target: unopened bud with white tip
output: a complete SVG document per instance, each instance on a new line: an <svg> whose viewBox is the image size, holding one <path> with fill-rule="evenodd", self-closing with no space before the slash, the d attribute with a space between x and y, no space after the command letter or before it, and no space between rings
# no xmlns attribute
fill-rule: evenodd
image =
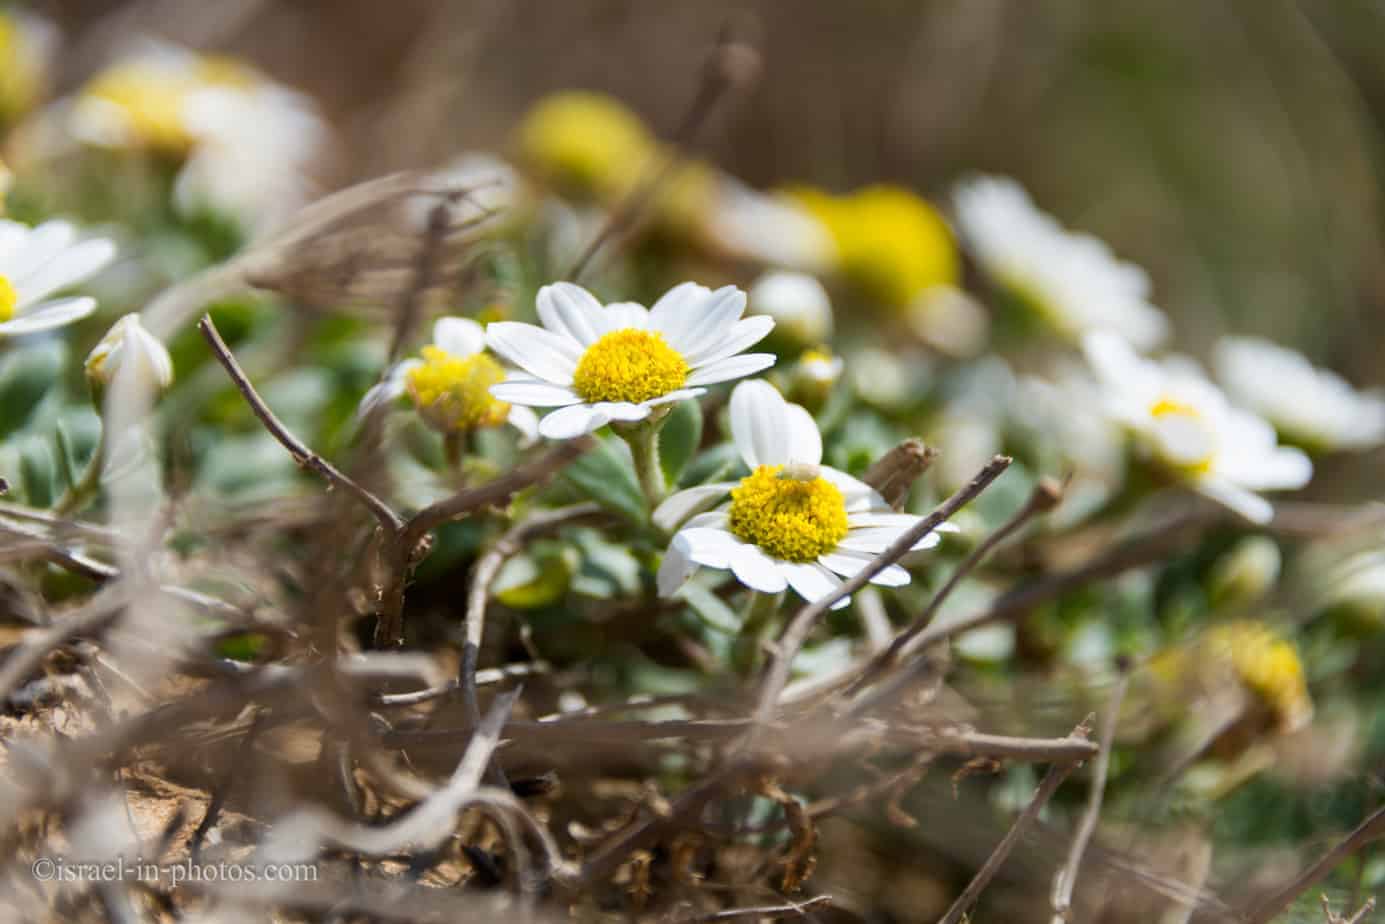
<svg viewBox="0 0 1385 924"><path fill-rule="evenodd" d="M175 376L171 356L162 342L142 326L138 313L131 313L121 317L86 358L85 367L88 378L95 386L107 387L122 368L129 367L138 378L150 388L164 389L170 386Z"/></svg>

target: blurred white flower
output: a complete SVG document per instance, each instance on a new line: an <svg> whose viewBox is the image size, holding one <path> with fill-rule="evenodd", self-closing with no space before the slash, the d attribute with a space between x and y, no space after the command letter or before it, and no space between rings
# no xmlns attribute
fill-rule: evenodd
<svg viewBox="0 0 1385 924"><path fill-rule="evenodd" d="M468 318L444 317L434 323L432 343L422 348L422 358L403 361L382 382L371 389L362 400L360 414L364 416L380 403L408 395L419 413L428 424L444 434L468 432L509 423L529 441L537 437L538 418L530 408L509 404L492 396L490 387L503 381L510 372L486 352L486 336L482 325Z"/></svg>
<svg viewBox="0 0 1385 924"><path fill-rule="evenodd" d="M906 309L905 319L911 330L922 340L950 357L969 358L977 356L985 349L989 334L990 320L984 306L968 293L954 285L938 284L923 291Z"/></svg>
<svg viewBox="0 0 1385 924"><path fill-rule="evenodd" d="M815 277L803 273L788 271L771 271L760 276L749 288L749 306L752 313L766 315L775 319L775 329L800 344L818 344L830 338L833 326L832 306L827 291Z"/></svg>
<svg viewBox="0 0 1385 924"><path fill-rule="evenodd" d="M1385 441L1385 394L1357 392L1349 383L1330 370L1317 368L1297 352L1258 338L1224 338L1216 348L1215 363L1218 378L1233 398L1270 421L1286 439L1313 449L1325 450L1366 448Z"/></svg>
<svg viewBox="0 0 1385 924"><path fill-rule="evenodd" d="M312 197L309 166L326 148L327 127L310 98L275 83L249 65L234 59L200 54L168 43L146 40L91 80L73 99L59 109L71 135L83 143L104 147L147 150L178 158L184 163L175 185L175 201L183 209L210 207L233 216L246 228L257 231L281 221Z"/></svg>
<svg viewBox="0 0 1385 924"><path fill-rule="evenodd" d="M171 386L175 375L171 356L162 342L142 326L138 313L130 313L119 319L89 354L85 362L85 371L90 380L100 385L109 385L124 367L130 369L147 392Z"/></svg>
<svg viewBox="0 0 1385 924"><path fill-rule="evenodd" d="M774 326L773 319L761 316L742 319L746 304L745 293L730 285L714 291L690 282L672 288L651 309L635 303L602 304L585 289L567 282L542 287L537 296L537 311L543 326L512 322L491 323L486 332L490 349L529 373L490 388L494 397L520 405L559 408L542 419L539 433L550 439L568 439L589 433L613 421L634 422L646 419L656 407L702 395L708 385L743 377L773 366L775 356L741 352L765 337Z"/></svg>
<svg viewBox="0 0 1385 924"><path fill-rule="evenodd" d="M1185 363L1157 363L1140 357L1121 337L1108 333L1091 333L1083 340L1084 351L1105 391L1107 413L1133 432L1141 447L1161 465L1204 494L1254 522L1265 523L1273 516L1272 506L1255 492L1301 488L1312 478L1312 463L1301 450L1278 445L1273 427L1254 414L1232 406L1218 388Z"/></svg>
<svg viewBox="0 0 1385 924"><path fill-rule="evenodd" d="M1156 346L1166 337L1168 325L1165 316L1149 302L1150 281L1142 268L1116 258L1104 242L1088 234L1069 232L1050 216L1038 210L1022 187L1009 178L981 177L961 184L955 195L956 216L963 241L989 276L1063 335L1077 341L1087 331L1102 330L1118 333L1140 349Z"/></svg>
<svg viewBox="0 0 1385 924"><path fill-rule="evenodd" d="M502 159L487 153L472 152L463 154L430 173L424 183L427 188L443 191L457 190L465 192L450 208L449 227L485 219L489 213L502 213L513 207L523 193L522 181L517 171ZM406 202L406 221L417 232L426 229L431 214L440 199L432 195L410 197Z"/></svg>
<svg viewBox="0 0 1385 924"><path fill-rule="evenodd" d="M44 90L59 41L58 31L49 21L24 10L0 8L0 61L4 62L0 70L0 124L10 123L22 116L38 103Z"/></svg>
<svg viewBox="0 0 1385 924"><path fill-rule="evenodd" d="M835 246L827 228L805 208L788 198L759 192L730 177L721 176L704 223L704 233L713 247L734 256L767 265L812 272L822 271L834 259Z"/></svg>
<svg viewBox="0 0 1385 924"><path fill-rule="evenodd" d="M95 311L96 303L91 297L79 296L48 299L50 295L85 280L104 267L115 257L115 245L108 240L95 238L79 242L76 228L66 221L50 221L36 227L0 219L0 339L59 327L83 318Z"/></svg>
<svg viewBox="0 0 1385 924"><path fill-rule="evenodd" d="M730 400L730 421L735 444L750 474L739 481L704 484L672 495L654 512L654 523L667 532L684 523L670 543L658 573L659 593L669 597L702 566L732 571L740 582L758 592L776 594L790 587L808 602L824 598L842 584L841 576L853 577L921 518L895 512L873 488L847 474L821 464L823 442L814 419L803 407L786 402L775 388L762 380L739 383ZM871 580L885 586L901 586L911 581L907 569L892 563ZM940 542L939 532L956 530L946 523L914 545L915 550L932 548ZM730 495L730 501L712 512L700 513ZM834 606L846 606L849 597Z"/></svg>

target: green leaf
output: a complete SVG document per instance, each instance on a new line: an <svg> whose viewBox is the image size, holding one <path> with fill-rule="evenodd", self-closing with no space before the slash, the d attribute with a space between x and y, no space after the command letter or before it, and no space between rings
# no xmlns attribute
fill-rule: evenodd
<svg viewBox="0 0 1385 924"><path fill-rule="evenodd" d="M19 444L19 473L25 499L31 506L45 508L52 504L55 494L57 470L52 448L47 440L36 436L25 436Z"/></svg>
<svg viewBox="0 0 1385 924"><path fill-rule="evenodd" d="M68 351L60 341L50 341L25 348L6 356L0 368L0 439L20 429L28 421L41 401L59 379Z"/></svg>
<svg viewBox="0 0 1385 924"><path fill-rule="evenodd" d="M703 413L700 403L694 399L675 404L659 435L660 463L667 484L677 484L679 476L694 456L701 441L703 425Z"/></svg>
<svg viewBox="0 0 1385 924"><path fill-rule="evenodd" d="M506 606L516 609L534 609L554 604L565 595L576 567L576 551L560 543L542 543L525 553L511 558L502 566L492 586L493 597Z"/></svg>
<svg viewBox="0 0 1385 924"><path fill-rule="evenodd" d="M590 498L605 507L636 522L643 522L646 517L645 501L627 447L618 438L608 437L599 440L597 447L580 458L566 469L563 477Z"/></svg>

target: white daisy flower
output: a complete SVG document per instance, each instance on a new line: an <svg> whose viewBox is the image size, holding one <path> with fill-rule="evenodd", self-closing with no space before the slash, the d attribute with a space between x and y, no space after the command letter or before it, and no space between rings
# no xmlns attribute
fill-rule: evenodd
<svg viewBox="0 0 1385 924"><path fill-rule="evenodd" d="M1090 235L1067 231L1050 216L1038 210L1020 184L1007 178L981 177L962 184L955 194L956 217L962 238L985 272L1011 295L1036 312L1061 333L1077 341L1087 331L1104 330L1117 333L1142 350L1158 345L1167 336L1168 324L1163 314L1149 302L1150 280L1142 268L1116 258L1105 243Z"/></svg>
<svg viewBox="0 0 1385 924"><path fill-rule="evenodd" d="M171 356L162 342L142 326L138 313L131 313L121 317L90 353L85 362L85 372L92 381L101 385L109 385L121 369L128 366L143 383L142 387L149 391L170 387L175 376Z"/></svg>
<svg viewBox="0 0 1385 924"><path fill-rule="evenodd" d="M52 294L85 280L107 265L115 256L115 245L108 240L95 238L79 242L76 227L65 221L50 221L36 227L0 219L0 339L59 327L81 319L92 313L96 306L95 299L83 296L48 298Z"/></svg>
<svg viewBox="0 0 1385 924"><path fill-rule="evenodd" d="M711 246L732 256L770 265L813 272L828 269L833 259L835 245L826 227L808 211L788 198L759 192L729 177L722 176L702 230Z"/></svg>
<svg viewBox="0 0 1385 924"><path fill-rule="evenodd" d="M774 318L779 331L801 344L818 344L830 339L833 326L833 313L829 295L820 281L811 275L789 271L771 271L760 276L751 286L749 293L749 304L752 312Z"/></svg>
<svg viewBox="0 0 1385 924"><path fill-rule="evenodd" d="M480 324L468 318L443 317L434 324L432 343L422 348L422 358L406 360L398 365L383 382L370 390L361 403L362 417L379 404L407 394L424 420L444 434L463 433L507 423L519 430L526 439L535 439L538 431L538 418L530 408L510 404L493 396L490 388L506 379L509 371L486 352L486 333Z"/></svg>
<svg viewBox="0 0 1385 924"><path fill-rule="evenodd" d="M1265 523L1274 515L1270 503L1255 492L1301 488L1312 478L1312 463L1301 450L1278 445L1274 429L1258 416L1231 405L1219 389L1203 377L1189 361L1167 360L1161 364L1142 358L1120 337L1107 333L1091 333L1084 340L1084 350L1100 382L1107 388L1107 411L1134 434L1144 449L1159 463L1203 493L1254 522Z"/></svg>
<svg viewBox="0 0 1385 924"><path fill-rule="evenodd" d="M567 282L545 286L537 295L537 310L543 326L512 322L492 323L486 331L489 348L529 374L492 387L493 396L515 404L559 408L542 419L538 432L550 439L568 439L589 433L613 421L635 422L647 419L655 408L702 395L709 385L753 374L774 364L773 354L743 354L743 350L763 339L775 325L772 318L760 316L741 319L746 306L746 294L732 285L713 291L689 281L670 290L649 309L634 303L603 305L585 289Z"/></svg>
<svg viewBox="0 0 1385 924"><path fill-rule="evenodd" d="M1287 439L1316 450L1360 449L1385 442L1385 396L1377 392L1358 393L1349 383L1330 370L1315 368L1303 355L1262 339L1233 337L1222 340L1216 348L1215 365L1220 382L1237 401L1269 420Z"/></svg>
<svg viewBox="0 0 1385 924"><path fill-rule="evenodd" d="M684 523L673 538L658 573L659 593L670 597L700 566L731 570L739 581L754 590L775 595L790 586L807 601L820 600L857 573L921 518L894 512L877 491L849 475L821 464L823 442L813 417L801 406L788 403L769 383L757 380L738 384L730 400L730 418L734 442L751 474L737 481L701 485L672 495L654 512L654 523L668 532ZM911 581L907 569L892 563L871 580L883 586L901 586ZM942 531L956 531L952 524L944 524L914 545L915 550L937 546ZM702 512L730 495L730 501L710 512ZM834 605L846 606L848 598Z"/></svg>

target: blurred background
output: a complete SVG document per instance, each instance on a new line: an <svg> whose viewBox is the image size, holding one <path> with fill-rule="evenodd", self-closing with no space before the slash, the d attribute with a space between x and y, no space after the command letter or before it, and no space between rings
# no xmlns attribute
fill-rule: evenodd
<svg viewBox="0 0 1385 924"><path fill-rule="evenodd" d="M1380 129L1385 79L1378 43L1385 34L1385 6L1365 0L1233 0L1177 3L969 0L826 2L795 0L654 4L623 0L392 0L164 0L133 3L52 0L34 5L79 38L61 62L65 89L75 87L99 65L101 43L144 29L190 45L239 53L320 100L345 142L336 182L441 161L461 151L507 152L515 123L535 100L557 89L586 88L608 92L630 105L662 137L669 138L693 97L708 47L727 25L762 54L761 78L719 109L698 141L699 153L755 186L801 181L843 191L873 181L897 181L937 198L970 170L1012 175L1028 188L1042 208L1108 241L1116 252L1151 271L1156 303L1174 316L1182 345L1195 352L1229 329L1289 342L1363 386L1382 382L1378 353L1385 333L1385 281L1380 256Z"/></svg>

